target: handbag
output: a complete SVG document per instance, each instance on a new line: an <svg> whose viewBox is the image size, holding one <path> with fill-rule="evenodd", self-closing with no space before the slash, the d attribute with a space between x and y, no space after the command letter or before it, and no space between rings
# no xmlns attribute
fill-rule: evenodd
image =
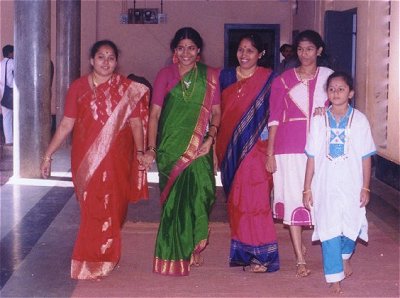
<svg viewBox="0 0 400 298"><path fill-rule="evenodd" d="M9 59L6 63L5 72L5 83L4 92L1 101L1 106L3 106L8 109L13 110L13 88L9 87L7 84L7 66Z"/></svg>

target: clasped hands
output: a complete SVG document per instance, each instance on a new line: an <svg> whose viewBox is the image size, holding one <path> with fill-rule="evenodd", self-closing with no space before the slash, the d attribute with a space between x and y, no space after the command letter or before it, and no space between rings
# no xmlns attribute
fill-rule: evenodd
<svg viewBox="0 0 400 298"><path fill-rule="evenodd" d="M148 150L143 154L137 154L137 158L140 165L141 166L145 168L145 170L149 170L155 160L156 156L156 152L152 150ZM206 138L206 140L202 143L197 152L196 158L203 156L209 153L210 150L212 146L213 141L212 138Z"/></svg>

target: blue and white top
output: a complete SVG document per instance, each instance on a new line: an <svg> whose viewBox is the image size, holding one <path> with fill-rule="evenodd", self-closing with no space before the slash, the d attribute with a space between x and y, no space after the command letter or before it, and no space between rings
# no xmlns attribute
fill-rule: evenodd
<svg viewBox="0 0 400 298"><path fill-rule="evenodd" d="M337 122L329 108L324 116L316 116L311 119L310 131L305 150L307 156L314 158L315 166L311 188L314 202L312 213L315 220L315 226L312 239L324 241L343 235L353 240L358 237L368 242L367 227L367 221L365 215L365 208L360 208L360 195L363 184L362 160L376 153L375 145L373 140L369 123L366 117L358 110L348 106L347 113Z"/></svg>

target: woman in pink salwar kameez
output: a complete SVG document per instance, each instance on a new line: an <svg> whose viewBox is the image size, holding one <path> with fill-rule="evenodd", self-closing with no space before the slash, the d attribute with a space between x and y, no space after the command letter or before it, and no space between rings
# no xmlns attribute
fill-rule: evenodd
<svg viewBox="0 0 400 298"><path fill-rule="evenodd" d="M305 256L306 249L302 241L302 227L314 225L309 210L303 207L302 198L306 162L307 158L304 152L310 120L316 108L323 107L327 101L327 96L325 86L328 76L333 72L329 68L318 66L318 59L323 53L325 46L318 32L307 30L300 33L296 39L295 46L300 63L299 67L287 70L274 80L272 88L270 101L269 134L269 142L267 152L267 170L273 174L274 188L274 197L273 210L275 218L283 220L284 224L289 226L290 234L296 258L297 276L304 277L309 275L310 271L306 266Z"/></svg>

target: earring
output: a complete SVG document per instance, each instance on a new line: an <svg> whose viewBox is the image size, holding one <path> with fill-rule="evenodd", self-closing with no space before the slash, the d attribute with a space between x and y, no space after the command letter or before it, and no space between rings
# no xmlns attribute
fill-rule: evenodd
<svg viewBox="0 0 400 298"><path fill-rule="evenodd" d="M179 62L176 52L174 52L172 59L173 64L177 64Z"/></svg>

